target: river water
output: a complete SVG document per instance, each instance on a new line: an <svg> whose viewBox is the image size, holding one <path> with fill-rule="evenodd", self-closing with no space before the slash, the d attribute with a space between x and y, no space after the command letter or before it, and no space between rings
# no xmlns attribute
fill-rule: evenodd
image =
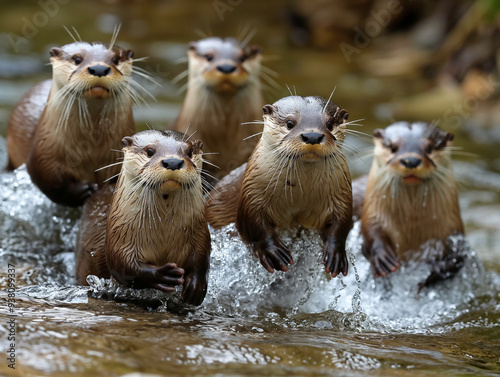
<svg viewBox="0 0 500 377"><path fill-rule="evenodd" d="M458 128L455 144L475 156L456 155L454 169L460 185L460 204L469 247L466 265L455 278L417 294L416 285L428 274L428 266L412 262L386 279L374 279L360 251L359 224L355 224L348 241L350 271L347 277L327 279L320 264L321 241L315 232L284 231L282 237L291 248L296 263L288 273L268 274L234 235L233 225L212 233L212 253L208 296L200 308L182 307L177 294L167 295L150 290L132 291L105 280L91 280L91 287L75 286L73 253L81 210L54 205L33 186L23 166L14 173L0 173L0 284L2 304L0 311L1 376L123 376L137 371L137 375L242 376L457 376L500 375L500 157L497 144L480 142ZM185 43L198 37L195 30L230 36L248 24L257 31L253 40L264 47L265 64L280 74L275 79L281 88L266 91L266 100L271 103L287 94L286 83L299 94L328 96L335 86L334 101L350 111L350 119L362 119L363 128L355 128L369 134L375 129L391 123L373 115L401 96L415 94L430 86L420 78L384 78L372 76L361 69L364 52L350 65L336 48L329 51L293 47L287 42L288 32L280 16L286 2L242 2L220 18L211 2L193 2L196 6L179 1L167 2L65 2L60 2L51 20L15 52L6 33L22 35L24 19L32 20L41 5L24 1L6 5L0 16L0 132L3 136L11 109L31 85L50 76L47 47L71 42L62 25L75 26L84 40L107 40L115 23L124 24L117 43L133 48L138 56L151 57L138 65L156 75L161 86L146 86L158 100L134 111L139 129L147 124L163 129L175 117L183 98L170 80L185 69L185 63L177 63L185 54ZM372 143L369 137L358 136L347 142L361 152L349 157L353 177L367 172L371 161L366 152ZM8 264L15 266L17 304L10 313L7 305ZM8 367L9 321L16 314L15 370ZM5 140L0 138L0 166L4 164L6 152ZM423 112L420 119L429 121L436 115Z"/></svg>

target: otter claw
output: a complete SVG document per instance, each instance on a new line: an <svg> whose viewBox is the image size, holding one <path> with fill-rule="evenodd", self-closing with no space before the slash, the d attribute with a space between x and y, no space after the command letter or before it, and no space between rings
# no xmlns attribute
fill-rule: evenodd
<svg viewBox="0 0 500 377"><path fill-rule="evenodd" d="M345 251L339 251L334 247L329 244L325 244L323 251L323 262L325 266L325 272L330 273L332 277L337 277L341 272L345 277L348 272L348 264L347 257Z"/></svg>
<svg viewBox="0 0 500 377"><path fill-rule="evenodd" d="M153 273L155 281L152 283L152 287L168 292L175 290L175 285L182 285L184 282L183 274L184 276L184 271L182 268L178 268L175 263L168 263L163 266L155 268Z"/></svg>
<svg viewBox="0 0 500 377"><path fill-rule="evenodd" d="M276 270L285 272L289 270L289 265L294 263L293 259L289 250L279 242L270 242L266 248L259 248L258 251L259 258L262 264L266 270L272 273Z"/></svg>
<svg viewBox="0 0 500 377"><path fill-rule="evenodd" d="M182 293L182 300L187 303L194 305L200 305L203 301L205 297L207 290L207 282L205 276L199 276L195 274L190 274L185 277L185 282Z"/></svg>

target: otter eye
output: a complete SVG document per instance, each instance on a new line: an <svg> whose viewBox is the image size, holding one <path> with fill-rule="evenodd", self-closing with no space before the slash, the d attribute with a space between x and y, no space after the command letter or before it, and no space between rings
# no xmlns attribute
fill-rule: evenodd
<svg viewBox="0 0 500 377"><path fill-rule="evenodd" d="M156 151L152 148L147 148L146 151L146 153L148 157L152 157L155 153Z"/></svg>
<svg viewBox="0 0 500 377"><path fill-rule="evenodd" d="M78 56L77 56L73 58L74 62L75 65L79 65L83 60L82 57Z"/></svg>
<svg viewBox="0 0 500 377"><path fill-rule="evenodd" d="M214 56L211 54L207 54L204 56L207 61L209 62L213 60Z"/></svg>
<svg viewBox="0 0 500 377"><path fill-rule="evenodd" d="M334 122L332 120L328 120L326 123L326 128L327 126L328 130L332 131L333 130Z"/></svg>
<svg viewBox="0 0 500 377"><path fill-rule="evenodd" d="M425 152L427 154L431 154L433 152L434 148L434 146L432 145L428 145L427 147L426 145Z"/></svg>
<svg viewBox="0 0 500 377"><path fill-rule="evenodd" d="M295 122L291 120L288 120L286 123L286 125L288 129L289 130L290 130L295 126Z"/></svg>
<svg viewBox="0 0 500 377"><path fill-rule="evenodd" d="M242 55L239 59L240 62L242 63L246 61L247 57L246 55Z"/></svg>
<svg viewBox="0 0 500 377"><path fill-rule="evenodd" d="M398 149L398 146L393 144L389 144L391 145L389 147L392 153L396 153Z"/></svg>
<svg viewBox="0 0 500 377"><path fill-rule="evenodd" d="M191 147L189 147L186 152L187 156L190 158L192 158L193 152L193 148Z"/></svg>
<svg viewBox="0 0 500 377"><path fill-rule="evenodd" d="M115 57L117 56L113 57L112 62L114 65L118 65L120 60L119 57Z"/></svg>

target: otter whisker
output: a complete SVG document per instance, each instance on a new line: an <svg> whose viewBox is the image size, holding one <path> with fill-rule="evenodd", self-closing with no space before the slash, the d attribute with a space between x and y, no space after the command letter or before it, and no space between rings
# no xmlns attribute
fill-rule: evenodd
<svg viewBox="0 0 500 377"><path fill-rule="evenodd" d="M70 36L73 41L77 43L78 42L80 41L78 40L77 40L68 28L64 25L63 26L63 27ZM81 39L80 40L81 42Z"/></svg>
<svg viewBox="0 0 500 377"><path fill-rule="evenodd" d="M109 50L112 50L115 43L117 39L119 32L121 28L121 24L119 24L115 26L112 36L109 46Z"/></svg>
<svg viewBox="0 0 500 377"><path fill-rule="evenodd" d="M192 134L191 132L191 135L184 141L186 142L190 140L192 136L196 134L197 132L197 130L195 130L195 132L194 130Z"/></svg>
<svg viewBox="0 0 500 377"><path fill-rule="evenodd" d="M218 169L220 169L220 167L209 161L205 159L202 159L202 162L212 166Z"/></svg>
<svg viewBox="0 0 500 377"><path fill-rule="evenodd" d="M335 86L330 95L327 101L322 110L322 113L324 113L324 112L328 106L333 95L336 89L336 86Z"/></svg>
<svg viewBox="0 0 500 377"><path fill-rule="evenodd" d="M114 175L110 177L103 181L105 183L113 179L114 178L119 177L121 175L121 171L120 173Z"/></svg>
<svg viewBox="0 0 500 377"><path fill-rule="evenodd" d="M248 122L244 122L240 124L243 125L249 125L258 124L263 125L266 123L262 121L250 121Z"/></svg>
<svg viewBox="0 0 500 377"><path fill-rule="evenodd" d="M156 85L157 86L161 87L161 85L159 82L154 79L153 75L139 67L132 67L132 72L137 75L143 78Z"/></svg>
<svg viewBox="0 0 500 377"><path fill-rule="evenodd" d="M245 141L256 136L264 134L262 133L264 132L259 132L255 134L254 134L243 139Z"/></svg>
<svg viewBox="0 0 500 377"><path fill-rule="evenodd" d="M183 79L189 75L189 69L186 69L174 77L171 81L174 84L176 84Z"/></svg>
<svg viewBox="0 0 500 377"><path fill-rule="evenodd" d="M247 46L247 45L252 38L254 37L257 32L257 29L253 29L249 31L247 36L244 39L240 39L240 45L243 47Z"/></svg>
<svg viewBox="0 0 500 377"><path fill-rule="evenodd" d="M118 163L113 163L108 165L95 170L95 172L97 172L107 168L115 166L120 165L123 163L121 162L116 162Z"/></svg>

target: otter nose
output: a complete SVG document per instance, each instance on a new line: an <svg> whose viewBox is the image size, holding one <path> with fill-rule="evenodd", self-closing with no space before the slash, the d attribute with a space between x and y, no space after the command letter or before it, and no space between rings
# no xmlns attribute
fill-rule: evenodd
<svg viewBox="0 0 500 377"><path fill-rule="evenodd" d="M312 144L312 145L321 143L322 142L324 138L324 134L313 132L309 132L311 133L307 133L301 134L302 141L303 140L306 144Z"/></svg>
<svg viewBox="0 0 500 377"><path fill-rule="evenodd" d="M407 168L408 168L412 169L417 167L421 164L422 160L420 158L412 157L405 157L407 158L402 158L400 161L401 164Z"/></svg>
<svg viewBox="0 0 500 377"><path fill-rule="evenodd" d="M176 170L181 169L184 163L184 161L179 159L173 158L169 158L171 159L166 159L162 160L162 165L167 169L172 170Z"/></svg>
<svg viewBox="0 0 500 377"><path fill-rule="evenodd" d="M236 66L228 64L225 64L217 66L217 70L225 74L228 74L233 72L236 70Z"/></svg>
<svg viewBox="0 0 500 377"><path fill-rule="evenodd" d="M105 76L109 74L111 70L110 67L101 65L94 65L96 66L88 67L88 72L92 75L100 77Z"/></svg>

